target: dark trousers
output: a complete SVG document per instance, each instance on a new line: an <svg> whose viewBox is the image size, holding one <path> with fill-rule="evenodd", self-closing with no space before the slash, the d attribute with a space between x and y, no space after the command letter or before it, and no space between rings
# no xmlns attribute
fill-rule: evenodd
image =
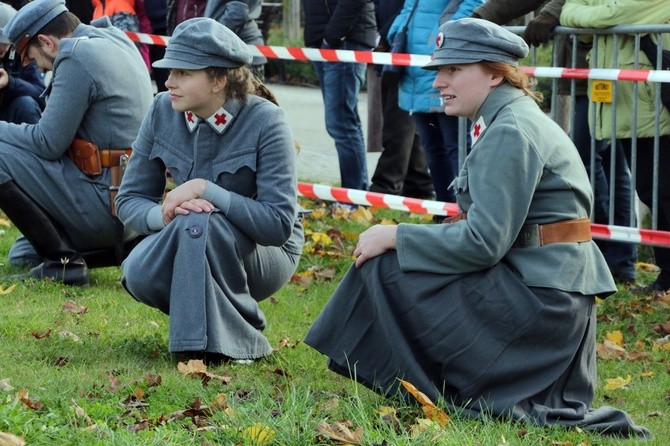
<svg viewBox="0 0 670 446"><path fill-rule="evenodd" d="M381 76L381 95L383 119L382 136L382 144L383 150L378 160L369 191L420 198L427 198L433 195L433 187L427 164L414 121L410 115L398 106L398 79L388 76Z"/></svg>
<svg viewBox="0 0 670 446"><path fill-rule="evenodd" d="M609 224L610 196L613 196L614 206L613 224L617 226L631 226L631 210L633 205L631 180L629 168L622 147L618 145L612 149L607 141L595 141L595 151L591 152L591 136L588 124L588 111L589 101L587 95L578 95L576 99L576 104L573 125L573 141L594 184L593 222L601 224ZM618 279L635 279L636 244L629 243L598 240L597 243L603 254L613 275ZM614 155L614 173L609 167Z"/></svg>
<svg viewBox="0 0 670 446"><path fill-rule="evenodd" d="M654 138L637 138L637 150L635 187L640 200L651 209L653 209L653 199L654 187L653 183L654 161ZM670 177L668 173L670 169L670 136L665 135L660 137L658 172L658 211L657 230L666 231L670 230ZM670 289L670 248L654 247L655 260L661 271L656 281L662 289ZM630 166L632 157L632 140L628 139L618 140L623 147Z"/></svg>

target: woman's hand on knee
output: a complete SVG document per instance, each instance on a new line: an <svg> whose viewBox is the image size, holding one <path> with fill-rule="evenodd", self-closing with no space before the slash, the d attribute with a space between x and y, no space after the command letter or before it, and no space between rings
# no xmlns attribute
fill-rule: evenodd
<svg viewBox="0 0 670 446"><path fill-rule="evenodd" d="M209 202L201 198L206 185L206 180L202 179L192 179L176 187L167 193L163 201L161 209L164 223L167 224L174 219L177 214L185 215L192 211L197 212L210 211L214 208ZM209 205L212 209L205 210Z"/></svg>
<svg viewBox="0 0 670 446"><path fill-rule="evenodd" d="M356 267L360 267L364 262L372 258L380 255L388 251L396 248L396 243L397 225L375 225L362 233L354 250L355 262Z"/></svg>

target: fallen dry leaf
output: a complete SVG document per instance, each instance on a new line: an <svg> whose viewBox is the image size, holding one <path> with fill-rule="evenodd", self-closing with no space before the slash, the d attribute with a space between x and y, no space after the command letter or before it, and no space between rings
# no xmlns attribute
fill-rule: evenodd
<svg viewBox="0 0 670 446"><path fill-rule="evenodd" d="M325 422L321 422L317 427L317 431L321 434L332 440L351 445L361 445L364 431L359 427L352 432L353 424L347 420L346 421L336 422L329 424Z"/></svg>
<svg viewBox="0 0 670 446"><path fill-rule="evenodd" d="M24 439L13 434L4 432L0 432L0 446L24 446L26 443Z"/></svg>
<svg viewBox="0 0 670 446"><path fill-rule="evenodd" d="M624 342L623 339L623 335L621 331L617 330L612 332L608 332L606 335L606 339L611 341L620 346L623 346Z"/></svg>
<svg viewBox="0 0 670 446"><path fill-rule="evenodd" d="M371 222L374 218L372 214L368 208L363 206L358 206L351 214L350 216L352 220L363 223L367 223Z"/></svg>
<svg viewBox="0 0 670 446"><path fill-rule="evenodd" d="M622 388L631 382L632 378L631 374L626 376L628 377L624 378L619 377L610 379L606 379L605 390L617 390Z"/></svg>
<svg viewBox="0 0 670 446"><path fill-rule="evenodd" d="M5 290L3 286L0 286L0 295L5 295L10 293L16 288L17 284L13 284L6 289Z"/></svg>
<svg viewBox="0 0 670 446"><path fill-rule="evenodd" d="M72 407L74 410L76 417L75 422L78 427L89 427L94 424L84 409L78 405L74 399L71 399Z"/></svg>
<svg viewBox="0 0 670 446"><path fill-rule="evenodd" d="M0 390L3 391L10 391L14 389L13 386L11 386L9 377L4 379L0 379Z"/></svg>
<svg viewBox="0 0 670 446"><path fill-rule="evenodd" d="M188 363L179 362L177 367L180 373L186 376L194 375L200 378L205 386L212 380L218 381L224 384L228 384L232 378L228 376L218 375L208 372L206 367L202 360L189 360Z"/></svg>
<svg viewBox="0 0 670 446"><path fill-rule="evenodd" d="M28 391L27 389L21 389L18 393L19 401L27 407L34 410L40 410L44 407L42 403L38 400L29 398Z"/></svg>
<svg viewBox="0 0 670 446"><path fill-rule="evenodd" d="M273 441L276 436L276 432L270 427L262 423L256 423L251 426L246 428L242 433L243 437L251 444L258 446L265 446L269 444Z"/></svg>
<svg viewBox="0 0 670 446"><path fill-rule="evenodd" d="M397 412L395 408L387 406L383 406L375 411L380 415L382 422L386 425L390 426L396 431L400 431L400 423L397 417Z"/></svg>
<svg viewBox="0 0 670 446"><path fill-rule="evenodd" d="M51 329L49 329L47 330L42 332L34 331L31 332L31 335L37 339L43 339L49 337L51 334Z"/></svg>
<svg viewBox="0 0 670 446"><path fill-rule="evenodd" d="M82 306L78 305L75 301L69 300L64 303L62 308L64 312L68 312L76 314L82 314L87 313L88 309L86 306Z"/></svg>
<svg viewBox="0 0 670 446"><path fill-rule="evenodd" d="M612 341L607 339L601 344L596 344L596 353L598 358L605 360L617 359L621 359L626 358L627 352L624 348Z"/></svg>
<svg viewBox="0 0 670 446"><path fill-rule="evenodd" d="M422 405L422 409L425 415L430 419L439 423L440 425L445 426L449 421L449 416L442 410L436 407L434 403L423 393L418 390L414 385L404 380L400 380L401 383L406 390Z"/></svg>

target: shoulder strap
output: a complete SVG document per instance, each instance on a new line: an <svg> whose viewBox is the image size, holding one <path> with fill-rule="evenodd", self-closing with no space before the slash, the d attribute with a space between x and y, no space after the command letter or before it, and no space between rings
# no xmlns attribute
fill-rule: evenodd
<svg viewBox="0 0 670 446"><path fill-rule="evenodd" d="M419 1L420 0L416 0L404 25L401 30L402 32L406 31L412 18L415 11L418 5Z"/></svg>

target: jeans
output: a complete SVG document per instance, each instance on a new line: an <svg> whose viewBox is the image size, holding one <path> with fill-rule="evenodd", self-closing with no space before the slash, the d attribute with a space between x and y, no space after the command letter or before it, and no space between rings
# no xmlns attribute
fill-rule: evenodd
<svg viewBox="0 0 670 446"><path fill-rule="evenodd" d="M38 122L41 116L41 109L39 103L33 98L29 96L19 96L12 100L4 109L0 110L0 120L18 124L25 123L30 124L34 124Z"/></svg>
<svg viewBox="0 0 670 446"><path fill-rule="evenodd" d="M632 203L631 196L631 176L624 152L619 144L612 151L607 141L596 141L594 160L594 171L591 173L591 137L588 125L588 96L576 96L576 105L573 126L573 141L582 159L587 170L594 179L594 198L593 221L600 224L609 224L610 190L610 184L614 186L614 206L613 225L629 227ZM598 240L597 243L615 279L634 280L635 276L636 244L631 243ZM615 157L615 165L613 183L611 176L610 162L612 153Z"/></svg>
<svg viewBox="0 0 670 446"><path fill-rule="evenodd" d="M457 116L449 116L441 113L414 113L413 115L418 133L425 152L429 167L437 201L456 202L455 194L448 188L458 173L458 144L459 122ZM469 135L468 137L468 150L470 146Z"/></svg>
<svg viewBox="0 0 670 446"><path fill-rule="evenodd" d="M341 182L342 187L367 191L368 181L366 151L361 120L358 111L358 101L359 93L365 77L366 65L361 63L331 62L314 62L315 71L320 84L324 103L325 115L325 124L327 132L334 140L338 156ZM368 50L371 49L363 45L345 41L339 49L350 50Z"/></svg>

